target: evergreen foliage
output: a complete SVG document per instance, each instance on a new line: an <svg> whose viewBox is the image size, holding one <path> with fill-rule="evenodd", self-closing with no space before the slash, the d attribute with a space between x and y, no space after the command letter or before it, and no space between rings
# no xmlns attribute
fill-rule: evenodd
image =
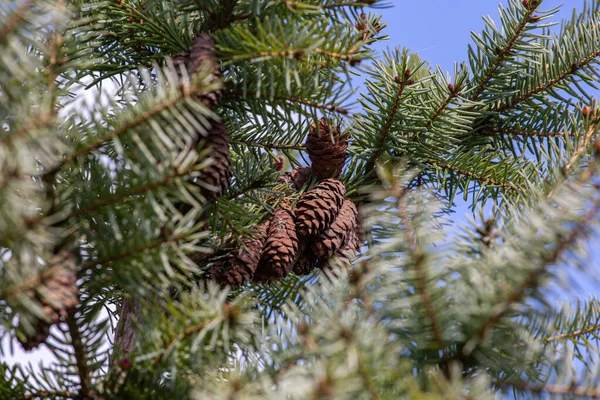
<svg viewBox="0 0 600 400"><path fill-rule="evenodd" d="M576 270L593 277L586 240L597 233L600 198L598 125L600 110L591 92L600 83L600 0L592 0L553 30L556 9L544 10L543 0L511 0L499 10L499 24L486 17L484 31L473 35L467 61L456 64L451 76L404 48L392 49L375 60L371 44L385 38L385 23L376 12L389 4L374 0L89 0L22 0L0 4L0 339L25 348L45 346L58 360L38 368L0 363L0 399L297 399L494 398L498 393L530 398L600 398L597 340L600 334L600 306L596 298L556 307L552 300L565 276ZM308 228L287 247L302 251L325 224L306 215L326 196L305 192L328 185L339 189L335 202L353 201L352 210L328 233L326 255L360 239L356 258L346 252L297 275L281 246L301 220ZM296 182L284 172L310 164L305 139L323 121L341 127L333 141L348 137L347 160L337 182L312 175ZM219 69L199 58L193 69L186 61L196 36L210 35ZM244 284L232 290L206 278L234 260L244 271ZM459 195L472 207L474 219L457 233L450 215ZM266 271L267 283L245 282L270 257L281 261L280 271ZM367 74L366 87L354 108L352 76ZM286 228L256 229L286 209ZM254 254L268 231L274 231L268 257ZM221 146L229 142L229 158L209 140L218 126ZM125 336L136 343L132 353L119 346ZM328 152L342 160L346 144ZM313 146L324 146L323 136L313 136ZM113 347L114 320L122 313ZM292 213L297 202L305 213L300 217ZM357 223L354 203L366 221ZM338 212L328 209L327 227ZM366 239L354 231L366 228ZM218 170L218 180L205 178Z"/></svg>

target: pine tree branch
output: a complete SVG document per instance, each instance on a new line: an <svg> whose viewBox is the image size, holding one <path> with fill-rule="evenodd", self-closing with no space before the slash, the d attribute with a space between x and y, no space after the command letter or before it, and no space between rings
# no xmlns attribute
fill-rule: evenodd
<svg viewBox="0 0 600 400"><path fill-rule="evenodd" d="M305 144L292 144L274 143L264 142L266 143L249 141L239 139L235 140L231 139L229 143L237 144L254 147L258 147L267 149L280 150L297 150L301 151L305 149Z"/></svg>
<svg viewBox="0 0 600 400"><path fill-rule="evenodd" d="M89 143L83 147L70 154L66 155L63 160L44 173L44 175L55 173L67 164L82 156L86 155L102 146L106 143L139 126L145 123L165 110L176 105L178 102L195 94L201 94L206 91L206 87L197 85L187 88L181 87L177 95L170 97L159 104L137 116L133 120L126 122L118 128L95 140Z"/></svg>
<svg viewBox="0 0 600 400"><path fill-rule="evenodd" d="M299 104L328 111L345 115L349 115L349 110L339 106L318 103L310 100L297 97L292 97L277 95L264 98L257 96L257 93L252 91L247 91L245 95L255 99L263 99L273 101L282 101L286 102ZM229 94L235 96L244 98L244 93L239 91L230 91Z"/></svg>
<svg viewBox="0 0 600 400"><path fill-rule="evenodd" d="M370 173L374 168L377 161L384 151L384 145L390 132L391 127L397 115L400 103L400 100L404 92L405 88L409 82L405 75L404 79L397 78L396 80L399 84L398 89L391 108L387 116L387 119L381 132L377 146L377 150L371 155L366 164L365 172Z"/></svg>
<svg viewBox="0 0 600 400"><path fill-rule="evenodd" d="M363 7L366 5L370 5L375 3L379 0L355 0L353 1L343 1L339 3L331 4L323 4L318 6L321 8L326 9L330 9L344 7Z"/></svg>
<svg viewBox="0 0 600 400"><path fill-rule="evenodd" d="M568 395L596 399L600 399L600 389L596 388L575 386L576 385L555 385L549 384L537 385L520 382L499 382L500 386L510 387L529 392L554 395L562 395L566 396Z"/></svg>
<svg viewBox="0 0 600 400"><path fill-rule="evenodd" d="M458 89L454 89L453 91L452 89L449 95L443 103L439 106L429 118L425 124L425 128L429 128L439 117L442 113L451 103L454 98L456 98L458 93L459 93Z"/></svg>
<svg viewBox="0 0 600 400"><path fill-rule="evenodd" d="M494 76L507 57L510 56L514 46L526 27L530 21L530 18L542 1L535 0L535 3L530 6L526 12L525 12L521 21L515 30L513 34L508 40L505 46L498 51L496 60L495 61L488 70L483 79L477 86L474 93L469 97L472 102L476 101L484 91L487 85ZM531 1L532 4L534 0Z"/></svg>
<svg viewBox="0 0 600 400"><path fill-rule="evenodd" d="M7 22L0 26L0 42L4 40L6 36L12 32L20 25L28 11L35 6L36 0L27 0L21 5L11 14L6 19Z"/></svg>
<svg viewBox="0 0 600 400"><path fill-rule="evenodd" d="M85 263L81 266L81 271L83 271L94 268L98 265L102 265L124 259L145 252L145 251L157 248L165 244L170 244L175 243L186 238L192 234L190 231L173 236L165 236L133 249L120 251L118 253Z"/></svg>
<svg viewBox="0 0 600 400"><path fill-rule="evenodd" d="M153 365L157 364L161 361L164 354L168 352L168 351L174 343L183 341L184 340L193 334L201 332L202 330L223 318L224 316L220 315L212 319L193 326L187 328L178 336L171 339L163 348L157 356L153 359ZM227 307L224 311L226 319L229 311ZM229 306L228 304L225 306Z"/></svg>
<svg viewBox="0 0 600 400"><path fill-rule="evenodd" d="M52 112L44 111L37 115L37 116L34 120L24 127L17 129L13 132L8 132L0 137L0 144L6 145L9 141L17 139L22 137L33 131L46 126L50 124L53 120L55 116Z"/></svg>
<svg viewBox="0 0 600 400"><path fill-rule="evenodd" d="M44 390L40 391L32 392L22 397L14 398L11 400L33 400L42 399L49 400L47 399L59 400L63 400L72 399L76 398L76 394L69 391L49 391Z"/></svg>
<svg viewBox="0 0 600 400"><path fill-rule="evenodd" d="M569 69L565 71L555 78L541 84L535 88L532 89L493 109L493 111L500 113L504 112L514 107L524 101L529 99L534 96L555 86L560 83L568 77L573 75L585 67L597 58L600 57L600 49L596 49L595 51L591 52L588 56L581 60L573 62Z"/></svg>
<svg viewBox="0 0 600 400"><path fill-rule="evenodd" d="M597 127L597 121L589 127L584 137L581 139L577 148L573 153L565 166L565 173L569 171L572 167L580 158L587 150L589 146L591 141L594 137L596 133Z"/></svg>
<svg viewBox="0 0 600 400"><path fill-rule="evenodd" d="M542 340L544 343L548 343L568 339L576 339L583 336L596 332L600 332L600 326L596 326L585 329L575 331L568 333L562 334L548 337Z"/></svg>
<svg viewBox="0 0 600 400"><path fill-rule="evenodd" d="M77 372L80 380L80 388L79 395L88 398L93 393L92 389L90 371L88 367L88 357L76 319L73 313L69 313L67 320L68 329L71 337L71 343L74 350L74 355L76 363Z"/></svg>
<svg viewBox="0 0 600 400"><path fill-rule="evenodd" d="M475 341L474 349L494 326L509 312L512 306L523 299L527 294L528 290L538 287L541 279L546 273L549 265L554 264L560 259L564 251L571 247L585 232L589 225L600 209L600 199L596 199L592 207L585 214L569 234L558 242L555 249L542 257L542 264L538 267L532 270L522 284L516 288L500 303L493 309L495 310L481 326L467 343ZM459 354L463 353L462 348Z"/></svg>
<svg viewBox="0 0 600 400"><path fill-rule="evenodd" d="M498 134L510 136L533 137L542 137L546 138L553 137L563 137L566 135L565 132L549 132L527 131L515 129L497 128L496 127L487 131L482 131L482 135L494 135Z"/></svg>
<svg viewBox="0 0 600 400"><path fill-rule="evenodd" d="M425 259L417 244L414 228L406 209L406 203L403 201L398 207L398 214L402 223L405 228L403 231L406 236L411 252L411 256L414 260L414 266L416 277L416 288L423 301L426 312L433 331L433 335L434 341L438 349L444 348L444 342L439 324L437 315L427 286L428 284L427 274L424 263Z"/></svg>
<svg viewBox="0 0 600 400"><path fill-rule="evenodd" d="M32 276L18 284L8 287L3 290L0 290L1 295L2 298L6 298L13 297L31 290L33 290L44 282L54 278L56 274L61 272L64 270L64 266L61 264L57 264L59 265L50 266L42 271L38 274Z"/></svg>
<svg viewBox="0 0 600 400"><path fill-rule="evenodd" d="M580 158L587 150L592 140L595 136L600 120L599 120L592 123L584 136L580 141L578 146L572 154L568 161L565 165L562 170L564 176L566 177L570 171L573 166L577 163ZM554 193L554 189L548 193L547 197L551 197Z"/></svg>
<svg viewBox="0 0 600 400"><path fill-rule="evenodd" d="M372 380L372 372L368 371L361 359L360 354L357 354L357 367L358 373L363 383L363 386L366 390L369 395L371 400L380 400L381 398L377 392L375 385Z"/></svg>
<svg viewBox="0 0 600 400"><path fill-rule="evenodd" d="M476 180L483 183L490 185L501 187L508 190L518 191L520 190L518 187L511 183L502 182L492 178L484 176L478 175L470 171L463 170L459 168L446 163L430 160L425 162L427 164L434 165L449 170Z"/></svg>
<svg viewBox="0 0 600 400"><path fill-rule="evenodd" d="M175 172L155 181L152 181L140 186L89 205L76 210L70 214L66 219L76 217L90 213L107 206L115 205L128 198L141 195L162 187L167 187L171 185L173 180L185 176L190 172L194 165L192 165L188 168L184 169L175 168Z"/></svg>

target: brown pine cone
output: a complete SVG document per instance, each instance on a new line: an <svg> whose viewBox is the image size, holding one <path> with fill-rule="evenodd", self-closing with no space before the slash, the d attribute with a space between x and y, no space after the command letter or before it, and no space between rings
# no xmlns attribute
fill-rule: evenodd
<svg viewBox="0 0 600 400"><path fill-rule="evenodd" d="M292 182L294 188L298 190L304 186L308 182L310 173L310 167L297 167L290 172L283 175L279 177L279 181L283 183L284 182Z"/></svg>
<svg viewBox="0 0 600 400"><path fill-rule="evenodd" d="M294 215L291 207L285 204L281 204L275 211L272 217L268 231L268 235L259 264L253 279L256 282L268 283L280 278L287 276L291 270L298 252L299 244L294 221Z"/></svg>
<svg viewBox="0 0 600 400"><path fill-rule="evenodd" d="M51 276L44 281L42 286L36 290L34 296L35 300L39 302L43 308L44 314L43 319L39 319L34 333L27 335L25 339L20 339L22 346L25 350L30 350L38 346L47 340L51 326L60 322L61 318L66 318L69 311L75 307L78 303L78 292L75 260L73 255L69 253L63 253L54 256L50 263L51 267L54 271Z"/></svg>
<svg viewBox="0 0 600 400"><path fill-rule="evenodd" d="M221 74L218 61L214 53L215 48L215 44L210 35L204 33L199 35L192 40L192 47L187 51L177 54L173 59L173 63L179 73L180 65L184 65L189 74L193 74L197 72L201 69L213 70L213 80L217 80L221 78ZM222 96L222 90L217 90L212 92L205 94L200 97L201 102L212 111L219 102Z"/></svg>
<svg viewBox="0 0 600 400"><path fill-rule="evenodd" d="M297 275L308 275L312 270L316 268L317 264L316 258L309 248L307 248L298 253L297 259L292 269L292 272Z"/></svg>
<svg viewBox="0 0 600 400"><path fill-rule="evenodd" d="M236 288L251 280L252 277L258 266L264 244L265 244L268 227L268 220L253 227L251 232L251 236L242 239L242 246L231 251L227 257L226 263L221 276L216 279L222 284L227 284L232 287Z"/></svg>
<svg viewBox="0 0 600 400"><path fill-rule="evenodd" d="M333 221L343 203L346 190L344 184L338 180L334 179L326 179L319 183L316 187L302 195L296 206L296 227L298 234L304 237L317 235L327 229Z"/></svg>
<svg viewBox="0 0 600 400"><path fill-rule="evenodd" d="M349 199L345 199L339 212L334 221L329 228L320 235L318 239L311 243L310 247L315 256L320 259L326 259L332 256L338 250L347 245L350 238L354 241L356 225L357 210L353 202Z"/></svg>
<svg viewBox="0 0 600 400"><path fill-rule="evenodd" d="M342 135L339 125L334 126L324 118L321 118L318 125L313 124L307 138L306 147L309 157L312 163L311 170L313 174L322 179L333 178L337 178L340 174L346 160L346 150L348 145L347 141L348 135Z"/></svg>
<svg viewBox="0 0 600 400"><path fill-rule="evenodd" d="M220 196L228 186L231 175L231 163L229 151L229 138L226 127L224 123L214 121L212 127L204 141L200 143L200 151L209 148L210 150L208 154L215 161L211 164L200 171L200 176L193 181L200 187L202 193L208 200L213 200Z"/></svg>

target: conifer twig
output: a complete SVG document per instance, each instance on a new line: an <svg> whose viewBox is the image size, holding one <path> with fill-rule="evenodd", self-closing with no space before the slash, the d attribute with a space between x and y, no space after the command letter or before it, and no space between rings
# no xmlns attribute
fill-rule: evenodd
<svg viewBox="0 0 600 400"><path fill-rule="evenodd" d="M497 180L489 177L479 175L467 170L463 170L459 168L449 164L431 160L425 162L428 164L431 164L457 173L490 185L501 187L508 190L519 191L519 188L515 185L511 183L503 182Z"/></svg>
<svg viewBox="0 0 600 400"><path fill-rule="evenodd" d="M521 21L515 30L513 34L508 40L506 44L497 54L497 58L491 66L484 77L479 83L470 98L471 101L476 101L484 91L487 85L493 77L504 61L511 53L512 50L519 37L528 24L531 16L535 11L537 7L542 2L536 1L535 5L528 8L526 12L525 12Z"/></svg>
<svg viewBox="0 0 600 400"><path fill-rule="evenodd" d="M72 312L67 316L67 324L69 333L71 337L71 343L74 350L75 363L80 381L80 387L79 395L85 398L89 397L92 392L90 372L88 366L88 357L76 319Z"/></svg>
<svg viewBox="0 0 600 400"><path fill-rule="evenodd" d="M500 113L504 112L514 107L524 101L529 99L539 93L547 90L562 82L566 78L575 74L580 70L585 67L597 58L600 57L600 49L596 49L583 59L575 61L569 68L558 76L548 81L543 83L528 91L519 95L503 104L499 103L500 105L494 108L492 110Z"/></svg>
<svg viewBox="0 0 600 400"><path fill-rule="evenodd" d="M510 387L529 392L557 395L568 395L596 399L600 399L600 389L592 387L588 387L572 385L542 384L540 385L530 384L522 382L513 382L505 381L499 383L501 386Z"/></svg>
<svg viewBox="0 0 600 400"><path fill-rule="evenodd" d="M398 78L398 87L395 98L385 123L379 136L379 139L376 150L367 161L365 171L368 173L373 170L376 162L383 153L385 143L390 132L391 127L398 112L401 97L408 82L406 77L403 79Z"/></svg>
<svg viewBox="0 0 600 400"><path fill-rule="evenodd" d="M595 200L593 205L585 214L566 237L562 238L557 244L555 249L542 257L542 264L536 268L532 269L525 280L506 297L502 302L497 305L500 307L494 307L494 311L483 323L473 336L467 343L474 341L473 349L477 347L479 343L496 324L502 319L515 303L521 301L529 289L537 287L542 277L547 271L548 266L557 262L560 258L565 250L569 248L577 240L583 235L591 222L600 209L600 198ZM469 353L471 355L472 349Z"/></svg>
<svg viewBox="0 0 600 400"><path fill-rule="evenodd" d="M4 40L5 36L6 36L16 29L23 20L27 12L35 5L36 1L34 0L27 0L21 5L9 16L4 24L0 26L0 41Z"/></svg>
<svg viewBox="0 0 600 400"><path fill-rule="evenodd" d="M338 113L344 115L349 115L349 110L339 106L332 105L326 104L322 104L311 100L298 97L277 95L271 96L265 97L267 98L257 96L258 92L247 91L245 96L251 97L256 99L260 99L280 101L295 103L324 110L326 111ZM244 97L244 93L239 91L230 91L229 94L240 97Z"/></svg>
<svg viewBox="0 0 600 400"><path fill-rule="evenodd" d="M438 349L444 348L444 343L436 312L428 288L428 281L424 263L424 254L419 250L415 235L414 228L406 210L406 204L403 200L398 206L398 213L401 221L405 228L403 231L406 235L413 259L416 278L416 287L421 297L430 323L432 328L434 341Z"/></svg>
<svg viewBox="0 0 600 400"><path fill-rule="evenodd" d="M597 332L600 332L600 326L594 326L589 328L575 331L568 333L561 334L548 337L543 339L544 342L547 343L558 341L566 339L576 339L582 336Z"/></svg>
<svg viewBox="0 0 600 400"><path fill-rule="evenodd" d="M253 147L259 147L267 149L278 150L304 150L305 148L304 144L292 144L280 143L262 142L248 141L241 139L235 140L230 140L230 143L234 144L238 144Z"/></svg>
<svg viewBox="0 0 600 400"><path fill-rule="evenodd" d="M139 126L145 123L165 110L172 107L185 98L195 94L204 93L208 88L199 85L188 88L183 88L175 95L158 104L129 121L123 123L122 125L103 136L94 140L70 154L66 155L60 162L44 173L46 175L54 173L67 164L82 156L86 155L102 146L106 143Z"/></svg>

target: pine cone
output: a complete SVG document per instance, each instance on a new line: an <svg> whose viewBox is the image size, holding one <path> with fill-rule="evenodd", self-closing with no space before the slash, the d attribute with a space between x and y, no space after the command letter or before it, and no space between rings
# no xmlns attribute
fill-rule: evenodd
<svg viewBox="0 0 600 400"><path fill-rule="evenodd" d="M335 252L348 244L350 238L354 241L356 225L357 210L353 202L349 199L345 199L336 218L329 228L321 234L317 240L311 243L311 249L317 258L322 259L326 259L332 256Z"/></svg>
<svg viewBox="0 0 600 400"><path fill-rule="evenodd" d="M51 277L39 288L35 292L34 297L42 306L45 314L43 318L38 320L35 333L27 336L24 340L20 339L22 345L25 350L31 350L47 340L51 326L60 322L60 318L66 318L69 311L75 307L78 303L78 294L76 270L76 264L73 255L69 253L62 253L53 257L50 264L55 270Z"/></svg>
<svg viewBox="0 0 600 400"><path fill-rule="evenodd" d="M302 187L308 182L310 171L310 167L297 167L290 172L280 176L279 181L283 183L286 182L292 182L296 190L298 190Z"/></svg>
<svg viewBox="0 0 600 400"><path fill-rule="evenodd" d="M197 73L201 69L208 69L213 71L213 80L221 79L221 74L218 61L214 53L215 44L212 38L207 34L203 33L194 38L192 42L192 47L187 51L180 53L174 57L173 64L179 72L179 65L184 65L189 74ZM201 102L212 111L219 102L222 96L222 90L217 90L210 93L205 94L200 97Z"/></svg>
<svg viewBox="0 0 600 400"><path fill-rule="evenodd" d="M294 223L294 215L291 207L285 204L281 204L275 211L272 217L268 231L268 236L266 241L258 268L254 276L254 281L259 282L267 283L283 277L287 276L291 270L298 253L299 244Z"/></svg>
<svg viewBox="0 0 600 400"><path fill-rule="evenodd" d="M250 280L257 268L261 255L262 249L266 240L268 225L268 221L252 227L250 236L242 239L242 245L229 253L224 265L217 267L211 273L211 278L222 285L228 285L233 288L237 288Z"/></svg>
<svg viewBox="0 0 600 400"><path fill-rule="evenodd" d="M333 178L337 178L340 174L346 160L347 139L347 135L342 135L340 127L331 125L325 118L321 118L318 125L313 124L307 138L306 147L309 157L312 163L311 170L313 174L322 179Z"/></svg>
<svg viewBox="0 0 600 400"><path fill-rule="evenodd" d="M294 265L292 269L292 272L297 275L307 275L317 266L317 262L316 258L309 248L308 248L300 252Z"/></svg>
<svg viewBox="0 0 600 400"><path fill-rule="evenodd" d="M298 234L304 237L316 235L328 228L333 221L343 203L346 190L344 184L338 180L334 179L326 179L319 183L316 187L309 191L304 193L296 205L296 227Z"/></svg>
<svg viewBox="0 0 600 400"><path fill-rule="evenodd" d="M231 162L229 152L229 137L224 123L214 121L212 127L204 141L200 150L210 148L209 156L213 158L214 162L200 171L200 175L195 181L197 185L201 187L202 194L209 200L213 200L220 196L228 186L231 175Z"/></svg>

